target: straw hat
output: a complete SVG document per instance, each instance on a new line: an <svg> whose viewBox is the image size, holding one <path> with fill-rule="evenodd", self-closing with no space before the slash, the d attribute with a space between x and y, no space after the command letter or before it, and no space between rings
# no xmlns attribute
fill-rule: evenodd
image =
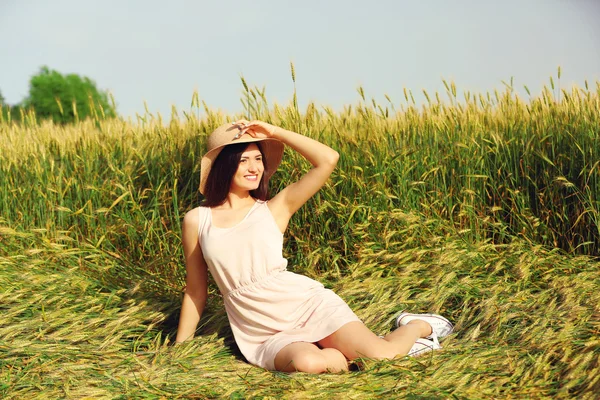
<svg viewBox="0 0 600 400"><path fill-rule="evenodd" d="M267 167L263 174L265 178L269 178L277 169L282 160L284 149L284 145L281 141L271 138L255 138L246 133L239 137L237 137L241 130L239 126L228 123L219 127L209 135L207 142L207 152L203 157L201 161L201 167L200 192L204 194L207 179L213 164L218 155L225 146L231 144L256 142L261 141L261 149L266 162Z"/></svg>

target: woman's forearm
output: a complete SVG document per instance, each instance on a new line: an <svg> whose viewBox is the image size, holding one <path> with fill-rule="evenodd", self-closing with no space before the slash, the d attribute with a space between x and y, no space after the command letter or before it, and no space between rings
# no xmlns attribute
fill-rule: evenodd
<svg viewBox="0 0 600 400"><path fill-rule="evenodd" d="M300 153L304 157L315 167L326 166L335 166L339 157L338 152L328 146L306 136L278 127L273 133L273 137L281 141Z"/></svg>
<svg viewBox="0 0 600 400"><path fill-rule="evenodd" d="M193 338L199 321L206 302L206 296L193 297L187 293L184 293L181 310L177 334L176 338L176 342L179 343Z"/></svg>

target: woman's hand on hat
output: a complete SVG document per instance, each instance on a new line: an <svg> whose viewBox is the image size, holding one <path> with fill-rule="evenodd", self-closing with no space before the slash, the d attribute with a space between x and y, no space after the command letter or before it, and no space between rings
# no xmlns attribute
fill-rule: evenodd
<svg viewBox="0 0 600 400"><path fill-rule="evenodd" d="M255 138L273 138L277 129L277 127L262 121L257 120L249 121L244 119L240 119L232 124L237 126L241 129L239 134L235 136L240 137L246 133Z"/></svg>

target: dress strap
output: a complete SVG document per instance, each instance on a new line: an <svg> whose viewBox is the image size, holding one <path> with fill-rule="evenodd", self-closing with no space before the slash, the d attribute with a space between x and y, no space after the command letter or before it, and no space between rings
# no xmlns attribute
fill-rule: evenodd
<svg viewBox="0 0 600 400"><path fill-rule="evenodd" d="M206 223L206 221L211 210L207 207L202 207L202 206L198 208L199 217L198 222L199 220L198 229L198 239L200 239L200 237Z"/></svg>

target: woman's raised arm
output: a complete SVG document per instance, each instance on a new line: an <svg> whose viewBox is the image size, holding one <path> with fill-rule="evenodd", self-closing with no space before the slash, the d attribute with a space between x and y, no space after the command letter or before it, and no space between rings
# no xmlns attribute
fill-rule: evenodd
<svg viewBox="0 0 600 400"><path fill-rule="evenodd" d="M303 135L290 131L259 121L248 122L243 120L235 123L243 128L241 133L247 133L255 137L269 137L279 140L298 152L312 164L313 168L299 180L289 185L269 201L269 207L282 233L287 226L289 220L294 213L324 185L334 169L339 158L338 152L324 144Z"/></svg>
<svg viewBox="0 0 600 400"><path fill-rule="evenodd" d="M197 208L188 212L183 219L182 234L182 238L186 268L186 286L184 293L176 339L176 342L179 343L193 338L199 321L205 306L207 297L207 284L208 280L207 271L207 266L202 254L198 239L198 232L199 216Z"/></svg>

